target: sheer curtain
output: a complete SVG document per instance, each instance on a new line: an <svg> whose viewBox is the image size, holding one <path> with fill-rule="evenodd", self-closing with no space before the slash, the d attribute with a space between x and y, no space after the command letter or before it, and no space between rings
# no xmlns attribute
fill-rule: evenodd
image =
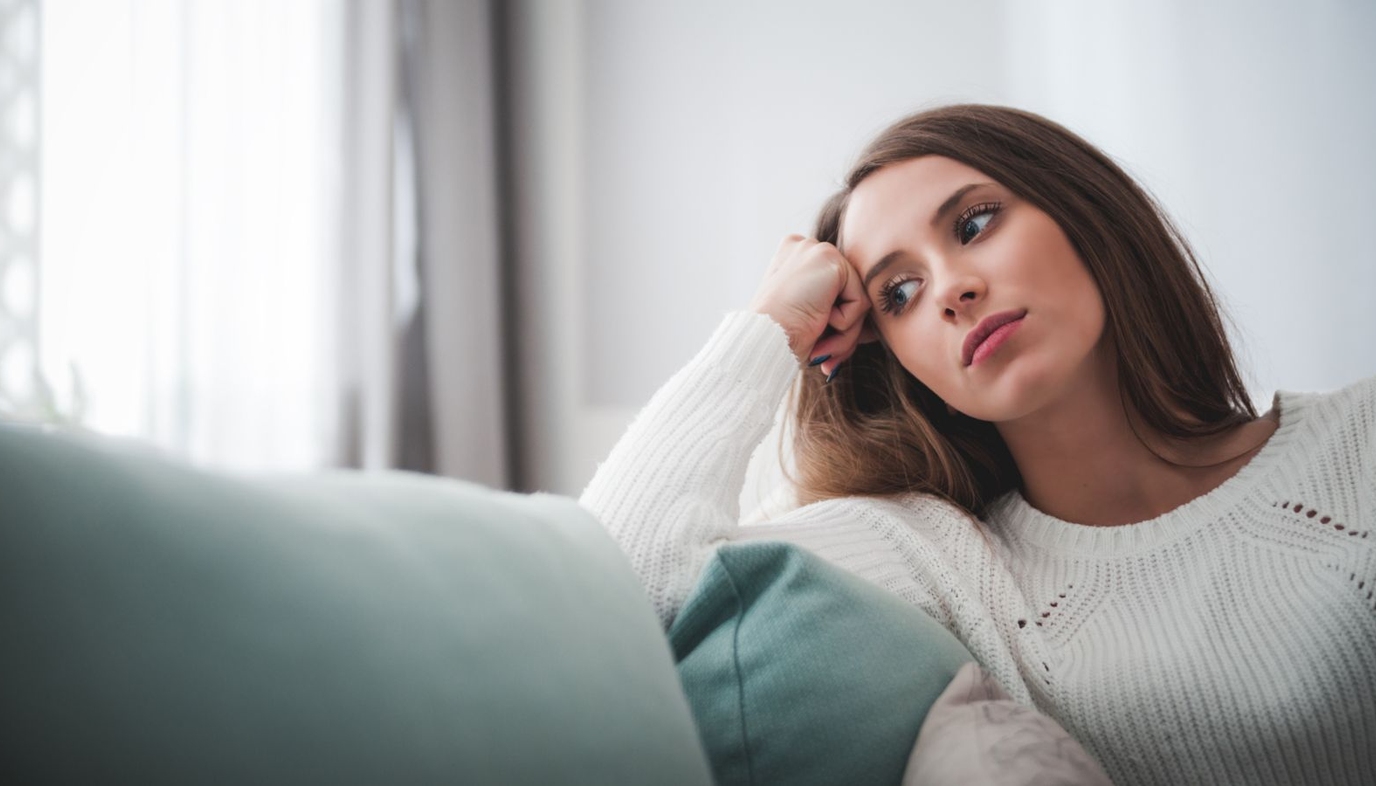
<svg viewBox="0 0 1376 786"><path fill-rule="evenodd" d="M44 114L43 141L41 369L64 403L79 384L89 397L85 425L99 431L146 438L199 463L240 468L301 468L330 463L336 454L335 353L331 331L336 283L332 268L338 252L339 91L336 4L316 0L220 2L66 0L45 5L42 41Z"/></svg>
<svg viewBox="0 0 1376 786"><path fill-rule="evenodd" d="M36 263L40 245L36 225L39 192L39 162L38 115L40 106L38 49L39 7L37 0L13 0L0 6L0 412L12 411L54 414L33 373L36 362L37 320L37 286Z"/></svg>
<svg viewBox="0 0 1376 786"><path fill-rule="evenodd" d="M508 483L500 315L488 4L385 0L65 0L45 6L41 41L44 107L42 155L40 365L61 410L76 410L77 391L85 391L83 424L98 431L148 439L201 465L243 469L305 469L328 466L401 467L441 472L500 486Z"/></svg>

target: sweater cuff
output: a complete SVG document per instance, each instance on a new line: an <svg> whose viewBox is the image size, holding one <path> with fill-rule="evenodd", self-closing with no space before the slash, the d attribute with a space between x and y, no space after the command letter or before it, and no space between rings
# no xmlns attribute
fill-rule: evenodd
<svg viewBox="0 0 1376 786"><path fill-rule="evenodd" d="M704 364L734 383L741 383L762 393L765 398L780 398L799 370L799 363L789 347L787 336L782 326L766 315L748 311L737 311L727 314L694 360L693 365Z"/></svg>

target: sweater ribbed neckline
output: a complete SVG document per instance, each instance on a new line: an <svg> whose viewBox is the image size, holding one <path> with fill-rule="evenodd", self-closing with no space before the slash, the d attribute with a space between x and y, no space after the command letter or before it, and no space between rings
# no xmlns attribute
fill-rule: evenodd
<svg viewBox="0 0 1376 786"><path fill-rule="evenodd" d="M1034 508L1017 489L1009 492L992 506L988 517L995 531L1016 550L1028 546L1055 553L1078 556L1125 556L1164 546L1216 521L1249 497L1263 478L1282 461L1304 419L1306 395L1278 390L1273 397L1273 407L1278 418L1277 428L1258 452L1231 477L1212 490L1152 519L1116 526L1090 526L1062 520Z"/></svg>

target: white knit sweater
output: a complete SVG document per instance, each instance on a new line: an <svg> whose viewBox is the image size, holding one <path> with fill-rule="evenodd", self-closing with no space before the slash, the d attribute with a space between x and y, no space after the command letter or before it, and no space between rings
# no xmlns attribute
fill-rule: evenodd
<svg viewBox="0 0 1376 786"><path fill-rule="evenodd" d="M992 551L965 515L950 505L922 496L833 500L796 509L766 525L741 527L737 502L750 456L767 432L798 367L778 324L760 314L729 314L700 353L652 397L580 498L626 550L667 628L712 551L725 541L766 538L795 542L926 610L958 637L1014 698L1055 718L1101 762L1116 784L1376 784L1376 535L1376 377L1329 394L1276 393L1280 426L1256 457L1220 487L1156 519L1120 527L1090 527L1057 520L1030 507L1015 491L995 503L986 519L994 538Z"/></svg>

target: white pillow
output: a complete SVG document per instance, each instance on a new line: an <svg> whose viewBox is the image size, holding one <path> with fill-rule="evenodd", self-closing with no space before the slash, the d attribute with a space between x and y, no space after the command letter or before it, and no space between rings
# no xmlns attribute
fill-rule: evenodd
<svg viewBox="0 0 1376 786"><path fill-rule="evenodd" d="M991 786L1032 786L1036 784L1063 784L1067 786L1111 786L1111 781L1097 761L1052 718L1013 701L991 676L974 663L966 663L958 672L930 709L922 725L902 781L903 786L925 786L979 784Z"/></svg>

